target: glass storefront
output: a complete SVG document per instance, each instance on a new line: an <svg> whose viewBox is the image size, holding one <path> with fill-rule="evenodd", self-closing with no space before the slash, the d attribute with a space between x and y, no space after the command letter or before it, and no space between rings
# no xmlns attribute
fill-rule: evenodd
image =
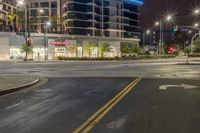
<svg viewBox="0 0 200 133"><path fill-rule="evenodd" d="M66 58L75 57L81 58L84 57L92 58L105 57L121 57L121 53L120 48L124 43L119 41L114 41L95 39L78 39L54 38L49 38L48 41L48 46L46 46L46 53L45 50L45 46L43 38L33 38L33 44L34 48L33 49L33 53L30 53L28 57L30 59L32 59L36 61L40 61L45 60L45 54L47 54L49 60L55 60L59 58L57 57L68 57ZM13 45L10 49L10 58L13 59L17 60L24 59L25 57L25 53L22 53L20 47L22 45ZM20 42L19 40L19 44L23 44Z"/></svg>

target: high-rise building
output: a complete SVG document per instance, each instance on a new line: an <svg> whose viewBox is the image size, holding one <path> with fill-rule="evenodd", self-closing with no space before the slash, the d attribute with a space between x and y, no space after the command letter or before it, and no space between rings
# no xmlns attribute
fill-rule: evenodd
<svg viewBox="0 0 200 133"><path fill-rule="evenodd" d="M62 15L64 16L66 25L65 27L66 33L70 34L71 35L81 35L110 37L125 38L132 38L138 35L138 30L139 28L138 23L139 23L138 16L139 15L138 6L142 4L143 2L139 0L62 0Z"/></svg>
<svg viewBox="0 0 200 133"><path fill-rule="evenodd" d="M138 32L139 27L138 25L139 21L138 16L140 14L137 7L143 4L143 0L27 0L26 3L28 14L29 30L32 32L44 32L46 22L49 21L52 23L51 30L53 32L58 32L62 31L67 34L72 35L79 35L96 36L109 37L126 38L130 38L137 37L139 33ZM7 18L8 12L16 12L16 0L0 0L0 11L1 23L7 26L9 25L9 21Z"/></svg>

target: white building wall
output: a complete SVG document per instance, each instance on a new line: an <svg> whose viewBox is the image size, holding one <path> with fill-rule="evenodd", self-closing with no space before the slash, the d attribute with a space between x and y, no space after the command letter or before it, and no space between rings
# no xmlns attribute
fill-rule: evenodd
<svg viewBox="0 0 200 133"><path fill-rule="evenodd" d="M9 38L0 38L0 59L1 61L5 61L9 60L10 55L9 52L10 49L9 44Z"/></svg>

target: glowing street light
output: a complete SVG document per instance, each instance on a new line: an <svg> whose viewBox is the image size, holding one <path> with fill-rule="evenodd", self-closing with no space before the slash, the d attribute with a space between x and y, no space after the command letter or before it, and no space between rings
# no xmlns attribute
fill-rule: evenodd
<svg viewBox="0 0 200 133"><path fill-rule="evenodd" d="M24 6L25 4L24 0L17 0L17 6Z"/></svg>
<svg viewBox="0 0 200 133"><path fill-rule="evenodd" d="M195 9L194 12L195 15L200 15L200 9Z"/></svg>
<svg viewBox="0 0 200 133"><path fill-rule="evenodd" d="M194 25L195 27L199 27L199 23L195 23Z"/></svg>
<svg viewBox="0 0 200 133"><path fill-rule="evenodd" d="M150 34L151 32L152 31L148 30L147 29L146 34Z"/></svg>
<svg viewBox="0 0 200 133"><path fill-rule="evenodd" d="M171 21L173 18L173 16L171 15L167 15L166 18L167 21Z"/></svg>
<svg viewBox="0 0 200 133"><path fill-rule="evenodd" d="M155 22L155 26L159 26L161 24L158 22L159 21Z"/></svg>

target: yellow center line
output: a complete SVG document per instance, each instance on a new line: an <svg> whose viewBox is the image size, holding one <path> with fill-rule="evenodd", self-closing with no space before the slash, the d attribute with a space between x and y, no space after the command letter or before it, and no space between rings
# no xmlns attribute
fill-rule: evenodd
<svg viewBox="0 0 200 133"><path fill-rule="evenodd" d="M139 77L134 80L126 87L113 98L106 104L101 108L93 115L78 128L72 133L78 133L82 132L83 133L87 133L102 119L103 119L104 116L118 103L124 98L122 97L125 97L132 89L142 78L143 77Z"/></svg>

